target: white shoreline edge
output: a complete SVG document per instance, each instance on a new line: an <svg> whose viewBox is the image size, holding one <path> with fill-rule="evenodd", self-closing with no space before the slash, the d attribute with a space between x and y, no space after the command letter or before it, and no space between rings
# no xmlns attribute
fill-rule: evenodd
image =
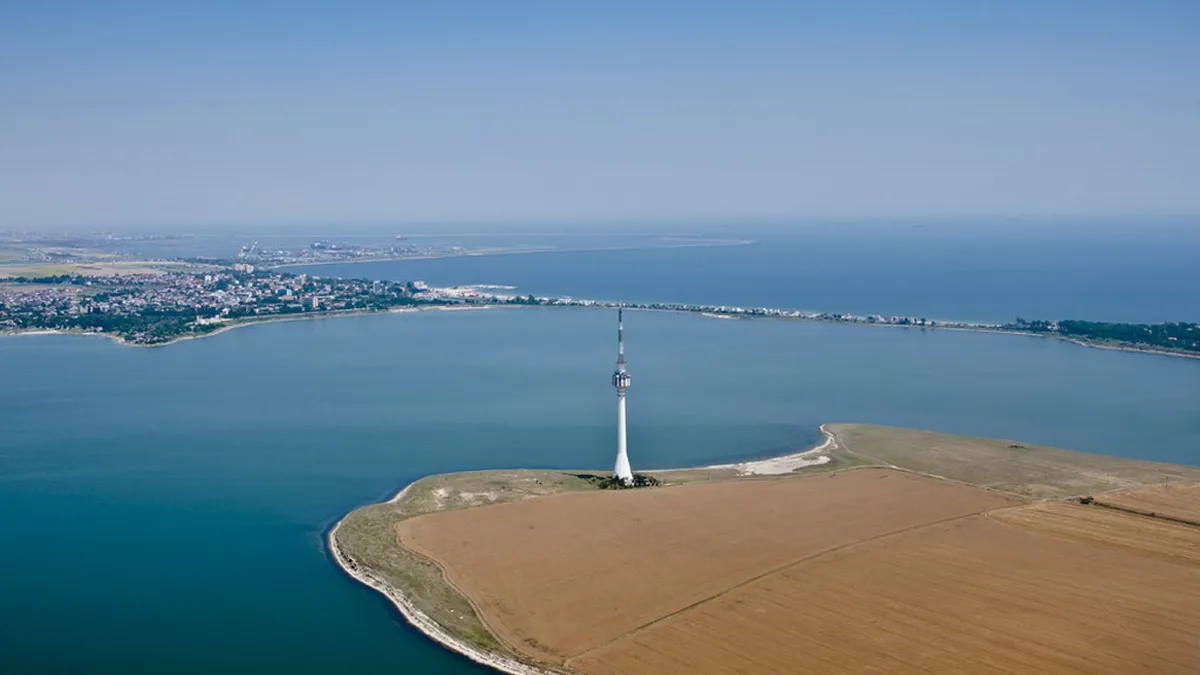
<svg viewBox="0 0 1200 675"><path fill-rule="evenodd" d="M550 670L529 665L506 656L499 655L470 644L454 636L418 608L400 591L369 571L353 563L341 550L336 538L337 532L345 519L344 515L327 534L328 549L335 562L344 573L366 586L384 595L402 615L408 623L434 642L475 662L508 675L560 675L568 671ZM835 436L823 423L819 428L825 439L820 445L801 452L764 460L734 464L689 467L697 470L734 468L759 465L766 466L770 463L798 459L838 448ZM408 484L385 503L396 503L422 478ZM740 476L755 475L779 475L791 472L789 468L785 471L744 473L739 470ZM795 468L826 463L806 461ZM659 470L664 471L690 470L686 468Z"/></svg>
<svg viewBox="0 0 1200 675"><path fill-rule="evenodd" d="M706 470L715 469L719 470L728 469L737 471L739 476L785 475L798 469L826 464L832 459L826 452L837 448L837 444L833 433L827 430L826 425L822 424L819 429L826 439L818 446L803 451L766 459L736 463L705 466L699 468Z"/></svg>

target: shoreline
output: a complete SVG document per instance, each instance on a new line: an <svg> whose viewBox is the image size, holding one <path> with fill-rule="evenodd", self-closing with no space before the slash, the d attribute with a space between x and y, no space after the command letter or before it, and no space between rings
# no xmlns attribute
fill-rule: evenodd
<svg viewBox="0 0 1200 675"><path fill-rule="evenodd" d="M478 648L452 635L419 609L400 591L375 575L359 566L343 553L336 539L337 532L345 519L344 515L330 530L326 538L328 550L336 565L349 577L383 595L405 619L409 625L439 645L474 662L491 668L507 675L560 675L562 671L553 671L530 666L513 659ZM399 491L390 501L398 500L416 481Z"/></svg>
<svg viewBox="0 0 1200 675"><path fill-rule="evenodd" d="M541 668L472 645L450 633L416 606L403 592L355 562L343 552L337 538L337 532L350 513L338 519L325 537L328 551L338 568L349 577L383 595L404 618L409 625L439 645L472 661L509 675L561 675L570 671ZM826 424L820 424L819 431L825 437L823 442L800 452L783 455L777 457L732 464L650 470L645 473L738 469L740 477L788 474L797 467L786 465L786 461L838 449L836 434L828 429ZM395 503L401 500L415 484L428 477L422 477L410 482L383 503ZM772 470L742 472L738 467L767 468ZM825 463L809 461L798 466L811 466ZM830 455L819 455L827 459Z"/></svg>
<svg viewBox="0 0 1200 675"><path fill-rule="evenodd" d="M0 331L0 338L27 335L79 335L104 337L128 347L163 347L183 341L211 337L235 328L265 323L322 319L383 314L397 314L424 311L452 311L541 307L596 309L610 309L609 305L555 305L551 303L537 305L485 303L468 305L455 304L399 307L383 310L337 310L288 315L273 315L261 318L245 318L203 334L181 335L159 343L131 343L120 336L102 332L61 329L38 328L14 331ZM1130 345L1098 343L1062 335L1003 329L999 327L991 327L956 325L913 325L859 321L843 321L791 316L741 316L717 314L710 312L681 309L624 307L631 311L662 312L699 316L704 318L724 320L777 320L836 325L845 325L978 333L1032 337L1057 340L1088 348L1189 359L1200 359L1200 353L1193 353Z"/></svg>
<svg viewBox="0 0 1200 675"><path fill-rule="evenodd" d="M50 335L69 335L98 337L110 339L122 346L137 348L153 348L169 346L184 341L208 338L238 328L263 324L341 318L345 317L390 314L399 314L429 311L456 311L494 309L503 306L499 305L435 305L429 306L402 307L383 310L339 310L292 315L276 315L231 322L207 333L178 336L164 342L154 343L136 343L127 341L121 336L103 332L63 329L35 329L19 331L0 332L0 338L25 336Z"/></svg>
<svg viewBox="0 0 1200 675"><path fill-rule="evenodd" d="M801 468L826 464L831 460L830 456L822 453L839 449L835 434L827 429L827 423L819 426L820 433L825 437L821 444L799 452L757 460L750 460L743 462L694 467L690 470L736 470L740 477L757 476L784 475ZM651 474L660 472L685 471L690 469L647 470Z"/></svg>
<svg viewBox="0 0 1200 675"><path fill-rule="evenodd" d="M1088 348L1191 359L1200 359L1200 353L1193 353L1178 351L1172 351L1150 347L1143 348L1131 345L1107 344L1098 343L1062 335L1012 330L950 326L928 327L934 330L953 330L958 331L1032 337L1046 339L1051 339L1069 343ZM910 328L913 326L895 326L905 328ZM890 325L888 324L872 324L876 325Z"/></svg>

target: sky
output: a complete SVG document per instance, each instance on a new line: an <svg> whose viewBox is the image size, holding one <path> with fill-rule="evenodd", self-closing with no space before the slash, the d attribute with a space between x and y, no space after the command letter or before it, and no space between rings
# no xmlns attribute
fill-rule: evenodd
<svg viewBox="0 0 1200 675"><path fill-rule="evenodd" d="M372 2L165 2L8 0L0 3L0 229L365 222L605 219L1200 213L1200 2L1091 0L763 2L486 1Z"/></svg>

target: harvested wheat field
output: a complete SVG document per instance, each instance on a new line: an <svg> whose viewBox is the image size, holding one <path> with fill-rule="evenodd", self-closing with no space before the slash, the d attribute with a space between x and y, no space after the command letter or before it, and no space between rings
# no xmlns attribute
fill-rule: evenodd
<svg viewBox="0 0 1200 675"><path fill-rule="evenodd" d="M571 669L590 675L669 673L974 673L1113 673L1196 673L1200 667L1200 568L1012 527L983 516L973 516L842 549L791 566L573 659Z"/></svg>
<svg viewBox="0 0 1200 675"><path fill-rule="evenodd" d="M1200 481L1200 467L1166 464L1105 455L1090 454L1008 440L968 437L911 429L859 424L828 424L826 429L835 435L839 444L860 458L876 463L895 465L910 470L992 488L1037 499L1076 496L1178 481Z"/></svg>
<svg viewBox="0 0 1200 675"><path fill-rule="evenodd" d="M994 520L1055 536L1171 559L1200 568L1200 528L1159 519L1136 515L1098 506L1086 506L1071 502L1046 502L1018 508L995 511L987 515Z"/></svg>
<svg viewBox="0 0 1200 675"><path fill-rule="evenodd" d="M934 478L885 469L862 469L820 476L693 484L650 490L568 493L513 503L417 516L397 525L401 544L438 562L449 581L471 601L492 634L534 661L562 665L583 675L637 675L657 673L1113 673L1200 673L1200 528L1092 506L1061 502L1026 504L1002 494Z"/></svg>
<svg viewBox="0 0 1200 675"><path fill-rule="evenodd" d="M670 615L812 556L877 537L1018 503L1014 498L972 487L892 470L866 469L811 477L692 484L659 489L570 493L507 504L431 514L408 519L397 525L402 544L440 563L449 581L474 603L490 630L503 641L537 660L561 663Z"/></svg>
<svg viewBox="0 0 1200 675"><path fill-rule="evenodd" d="M1146 487L1098 496L1097 501L1123 508L1192 522L1200 524L1200 483L1177 483Z"/></svg>

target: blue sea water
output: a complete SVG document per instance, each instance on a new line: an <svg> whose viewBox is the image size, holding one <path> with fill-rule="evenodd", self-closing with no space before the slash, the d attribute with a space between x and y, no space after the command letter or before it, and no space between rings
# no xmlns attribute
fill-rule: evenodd
<svg viewBox="0 0 1200 675"><path fill-rule="evenodd" d="M901 315L951 320L1007 322L1019 316L1028 319L1075 319L1124 322L1200 321L1200 226L1152 224L1119 230L1017 223L1009 226L994 223L975 227L915 226L838 228L831 226L782 231L716 230L713 234L739 234L756 241L746 246L679 248L648 247L624 252L584 251L537 255L465 257L287 268L291 271L316 275L428 281L432 285L499 284L518 286L520 292L608 300L654 301L772 307L818 311Z"/></svg>
<svg viewBox="0 0 1200 675"><path fill-rule="evenodd" d="M342 576L323 550L322 534L342 514L432 472L502 467L604 468L612 457L614 400L608 380L614 359L611 311L539 308L382 315L259 325L159 348L126 348L96 337L26 336L0 339L0 586L0 673L462 673L487 672L425 640L398 620L380 596ZM772 455L813 444L821 421L860 421L1000 437L1133 457L1200 465L1200 361L1097 350L1031 337L770 321L736 321L637 311L626 318L630 364L630 453L636 468L696 465ZM886 263L884 244L849 241L819 245L777 232L748 247L536 255L352 265L354 275L423 276L432 283L517 283L531 292L921 314L949 318L1005 319L1010 314L1137 320L1197 318L1189 240L1093 243L1087 259L1070 259L1062 246L1015 259L996 246L955 249L917 264ZM979 275L989 258L1010 273ZM1004 292L988 293L984 278L1003 279ZM875 286L853 276L874 273Z"/></svg>

